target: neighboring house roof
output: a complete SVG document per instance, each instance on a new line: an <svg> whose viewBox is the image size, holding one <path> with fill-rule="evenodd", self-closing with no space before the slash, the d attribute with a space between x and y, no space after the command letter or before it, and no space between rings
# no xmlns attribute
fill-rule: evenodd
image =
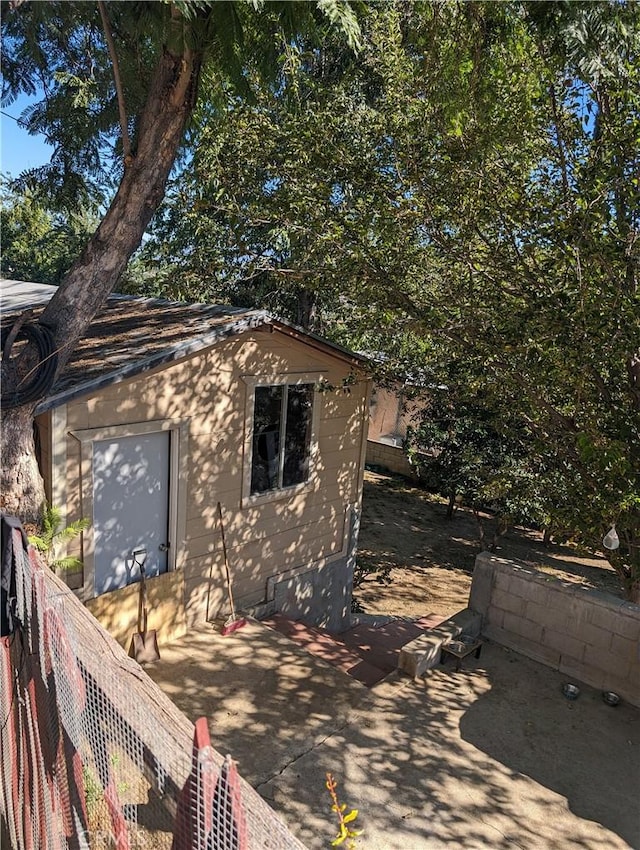
<svg viewBox="0 0 640 850"><path fill-rule="evenodd" d="M71 359L47 396L38 406L36 412L40 413L108 385L182 358L214 345L223 339L260 327L268 326L349 362L353 366L364 367L367 361L350 351L283 321L272 318L265 311L235 308L225 305L187 304L165 300L112 295L90 325L86 335L78 344ZM19 281L0 280L0 306L3 324L25 309L33 308L35 317L54 294L56 287Z"/></svg>

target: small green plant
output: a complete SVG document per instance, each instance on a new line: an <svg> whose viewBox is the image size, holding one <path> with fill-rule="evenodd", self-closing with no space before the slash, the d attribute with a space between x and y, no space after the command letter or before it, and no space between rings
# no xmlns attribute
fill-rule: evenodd
<svg viewBox="0 0 640 850"><path fill-rule="evenodd" d="M332 800L332 805L331 810L337 814L339 826L339 832L336 838L331 842L331 846L340 846L347 840L346 847L350 850L355 850L356 846L356 839L364 831L354 829L348 825L355 821L358 815L358 810L354 809L345 814L347 806L339 802L337 795L337 784L332 774L328 772L326 775L326 785Z"/></svg>
<svg viewBox="0 0 640 850"><path fill-rule="evenodd" d="M103 798L103 793L101 785L93 772L84 764L82 769L86 808L90 817L92 817L98 804Z"/></svg>
<svg viewBox="0 0 640 850"><path fill-rule="evenodd" d="M40 535L29 535L28 540L36 549L44 555L50 567L65 570L73 569L81 566L82 562L75 556L56 557L55 552L57 545L65 543L79 535L83 531L89 527L89 519L83 518L63 527L61 508L44 503L42 513L42 531Z"/></svg>
<svg viewBox="0 0 640 850"><path fill-rule="evenodd" d="M104 789L96 774L84 763L82 768L85 802L90 829L96 831L104 822L107 826L110 821L109 811L105 799ZM124 794L129 790L128 782L120 781L116 785L118 794ZM121 760L117 754L113 753L109 757L109 761L114 768L118 768Z"/></svg>

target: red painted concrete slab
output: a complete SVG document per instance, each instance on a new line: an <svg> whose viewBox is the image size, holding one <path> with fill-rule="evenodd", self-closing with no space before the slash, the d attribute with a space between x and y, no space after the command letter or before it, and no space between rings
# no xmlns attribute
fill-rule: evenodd
<svg viewBox="0 0 640 850"><path fill-rule="evenodd" d="M323 629L307 625L300 621L294 621L280 614L276 614L262 622L302 646L311 654L318 657L369 687L380 681L396 668L400 648L443 620L437 615L431 614L417 621L397 619L376 627L365 624L360 624L337 636L331 635Z"/></svg>

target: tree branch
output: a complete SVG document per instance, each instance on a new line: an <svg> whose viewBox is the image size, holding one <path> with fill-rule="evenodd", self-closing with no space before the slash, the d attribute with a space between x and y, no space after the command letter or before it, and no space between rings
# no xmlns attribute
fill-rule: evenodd
<svg viewBox="0 0 640 850"><path fill-rule="evenodd" d="M131 163L132 157L124 95L117 56L105 5L103 0L98 0L98 5L109 54L112 62L114 79L116 90L123 145L123 155L125 167Z"/></svg>

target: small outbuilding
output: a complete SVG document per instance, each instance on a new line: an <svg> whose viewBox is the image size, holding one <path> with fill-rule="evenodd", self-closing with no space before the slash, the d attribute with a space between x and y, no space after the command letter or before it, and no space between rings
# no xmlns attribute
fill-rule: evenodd
<svg viewBox="0 0 640 850"><path fill-rule="evenodd" d="M49 502L62 510L66 524L86 516L91 524L75 543L82 567L63 576L103 625L126 647L138 625L140 563L144 563L149 601L149 628L158 630L160 641L176 637L193 625L229 614L228 593L218 502L221 507L235 605L260 617L277 611L336 632L348 627L367 435L369 385L364 358L260 311L112 295L37 412L36 423L41 468ZM44 304L54 288L2 280L2 314Z"/></svg>

